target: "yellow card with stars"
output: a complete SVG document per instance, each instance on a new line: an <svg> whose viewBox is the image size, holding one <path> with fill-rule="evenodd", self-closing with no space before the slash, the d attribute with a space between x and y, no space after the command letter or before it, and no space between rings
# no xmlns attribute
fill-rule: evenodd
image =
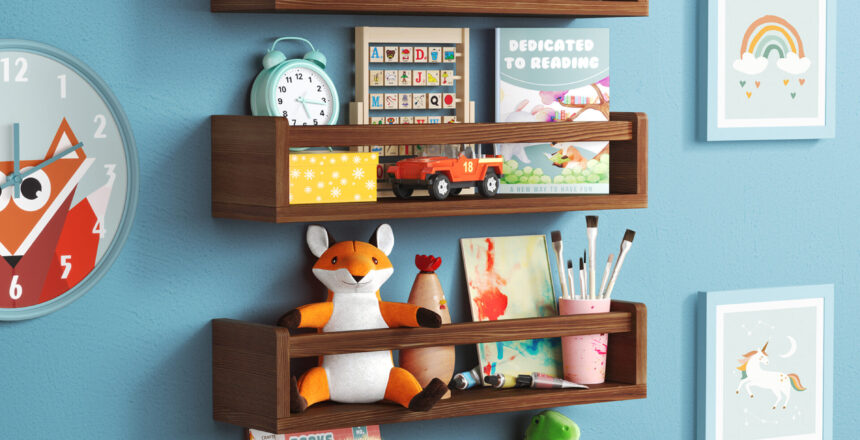
<svg viewBox="0 0 860 440"><path fill-rule="evenodd" d="M377 175L378 153L357 153L347 152L309 153L291 154L289 164L289 204L313 204L359 202L375 202L377 198Z"/></svg>

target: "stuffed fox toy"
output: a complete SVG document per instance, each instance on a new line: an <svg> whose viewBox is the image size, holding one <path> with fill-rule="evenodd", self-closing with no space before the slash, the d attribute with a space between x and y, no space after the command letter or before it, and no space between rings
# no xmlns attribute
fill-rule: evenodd
<svg viewBox="0 0 860 440"><path fill-rule="evenodd" d="M394 246L393 231L389 225L383 223L376 231L370 243L355 241L335 242L323 226L311 225L307 231L307 243L311 251L318 259L312 268L313 273L328 289L328 301L306 305L287 313L279 319L278 325L289 328L314 328L327 332L403 327L441 327L441 317L431 310L408 304L381 301L378 288L394 273L388 257ZM394 367L391 351L380 351L322 356L321 365L308 370L298 381L291 379L291 412L303 412L308 406L328 400L347 403L368 403L386 399L414 411L428 411L446 393L447 387L440 379L434 379L424 390L414 376L405 369Z"/></svg>

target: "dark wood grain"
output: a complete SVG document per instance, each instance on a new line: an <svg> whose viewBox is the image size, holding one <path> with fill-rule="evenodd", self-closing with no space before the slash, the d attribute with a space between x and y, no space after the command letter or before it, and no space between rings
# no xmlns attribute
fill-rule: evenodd
<svg viewBox="0 0 860 440"><path fill-rule="evenodd" d="M211 0L211 11L216 12L299 12L356 14L361 13L390 14L461 15L481 15L590 16L647 16L649 12L648 0L481 0L348 0L330 1L308 0Z"/></svg>
<svg viewBox="0 0 860 440"><path fill-rule="evenodd" d="M290 127L283 118L272 118L241 116L212 116L212 144L213 176L212 212L215 217L285 223L293 222L330 221L534 213L613 209L647 208L647 117L640 113L612 113L612 122L508 124L452 124L397 126L358 126ZM453 197L443 201L434 201L427 198L401 199L382 199L376 203L293 205L288 204L288 186L289 146L374 145L405 143L479 143L547 141L562 140L579 140L611 139L610 168L610 195L501 195L489 199L476 196Z"/></svg>
<svg viewBox="0 0 860 440"><path fill-rule="evenodd" d="M598 315L559 316L536 319L523 319L449 324L437 329L425 328L382 329L357 332L352 331L321 334L312 334L291 336L290 352L293 357L303 357L371 351L428 347L446 345L457 345L550 337L581 335L595 333L619 333L631 331L632 314L628 312L616 312Z"/></svg>
<svg viewBox="0 0 860 440"><path fill-rule="evenodd" d="M646 385L632 385L611 382L593 386L586 390L576 389L553 389L549 390L527 389L511 389L501 390L484 388L452 393L451 399L441 401L428 412L412 412L393 404L386 403L372 404L348 404L326 403L309 409L302 416L278 419L277 424L277 432L292 432L417 421L520 411L576 405L646 398Z"/></svg>
<svg viewBox="0 0 860 440"><path fill-rule="evenodd" d="M213 320L213 417L219 421L278 433L453 417L642 398L646 396L647 311L643 304L613 301L611 313L602 314L454 324L437 329L388 329L326 334L290 335L284 328L225 319ZM288 414L289 391L287 379L291 376L289 359L349 352L463 344L598 333L611 333L607 361L607 383L593 386L588 390L503 390L481 389L454 393L451 399L440 402L429 412L412 412L395 405L384 403L361 405L327 403L312 407L300 415Z"/></svg>

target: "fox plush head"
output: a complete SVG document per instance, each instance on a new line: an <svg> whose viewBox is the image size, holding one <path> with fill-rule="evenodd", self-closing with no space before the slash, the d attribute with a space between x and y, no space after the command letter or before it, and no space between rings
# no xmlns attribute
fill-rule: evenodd
<svg viewBox="0 0 860 440"><path fill-rule="evenodd" d="M379 289L393 273L393 267L388 257L394 247L394 237L392 228L387 224L381 224L374 233L369 243L357 241L347 241L336 243L324 227L312 224L307 231L307 243L311 251L318 259L312 270L317 279L321 281L331 293L378 293Z"/></svg>

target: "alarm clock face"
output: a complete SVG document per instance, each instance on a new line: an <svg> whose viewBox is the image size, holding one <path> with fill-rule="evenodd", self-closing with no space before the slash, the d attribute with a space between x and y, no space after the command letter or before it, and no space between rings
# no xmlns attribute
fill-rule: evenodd
<svg viewBox="0 0 860 440"><path fill-rule="evenodd" d="M274 96L276 100L278 113L289 120L289 125L328 125L333 123L335 101L330 84L323 74L311 67L294 65L285 68L279 75Z"/></svg>
<svg viewBox="0 0 860 440"><path fill-rule="evenodd" d="M127 120L111 93L91 70L70 56L54 48L37 43L0 39L0 130L0 198L0 319L25 319L45 314L71 302L94 284L116 257L130 227L135 202L137 165L133 141Z"/></svg>

